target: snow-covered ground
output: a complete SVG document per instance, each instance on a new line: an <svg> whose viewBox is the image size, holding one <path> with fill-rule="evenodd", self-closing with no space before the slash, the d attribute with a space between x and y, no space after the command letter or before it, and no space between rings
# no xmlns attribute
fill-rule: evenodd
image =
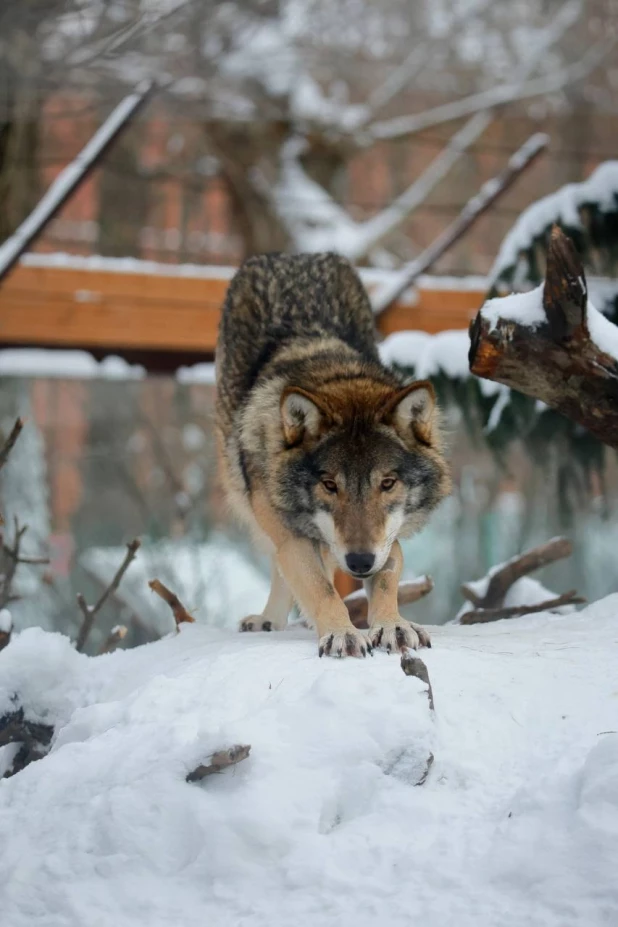
<svg viewBox="0 0 618 927"><path fill-rule="evenodd" d="M397 658L380 653L368 660L318 660L312 634L297 627L281 635L241 635L196 624L154 644L92 659L75 653L66 639L33 628L22 633L0 654L0 715L17 692L30 717L57 725L51 754L0 785L0 906L2 927L118 927L200 926L419 925L426 927L592 927L616 923L618 904L618 594L573 615L535 616L483 626L435 628L433 649L423 653L433 684L437 712L433 721L420 680L403 675ZM185 783L185 775L217 749L250 743L250 759L197 785ZM436 758L425 785L413 785L430 749Z"/></svg>

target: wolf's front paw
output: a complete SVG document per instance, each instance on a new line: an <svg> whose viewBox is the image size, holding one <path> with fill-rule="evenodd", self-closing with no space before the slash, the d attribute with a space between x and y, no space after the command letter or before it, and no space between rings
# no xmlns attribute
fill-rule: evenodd
<svg viewBox="0 0 618 927"><path fill-rule="evenodd" d="M372 626L369 631L369 639L374 647L386 649L389 653L395 651L403 651L409 648L416 649L421 646L431 647L431 643L429 635L426 630L419 625L402 620L400 623L383 625L379 624Z"/></svg>
<svg viewBox="0 0 618 927"><path fill-rule="evenodd" d="M327 655L338 657L349 656L362 657L366 657L367 653L371 653L372 649L371 643L364 635L355 629L348 630L350 631L332 632L328 633L322 636L319 641L319 656Z"/></svg>
<svg viewBox="0 0 618 927"><path fill-rule="evenodd" d="M261 632L259 631L269 632L274 629L273 622L265 619L262 615L251 615L240 621L239 626L239 630L242 632Z"/></svg>

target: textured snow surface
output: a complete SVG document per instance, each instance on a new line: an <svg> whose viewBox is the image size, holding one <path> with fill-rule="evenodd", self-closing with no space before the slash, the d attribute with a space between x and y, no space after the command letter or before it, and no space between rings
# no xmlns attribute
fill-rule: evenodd
<svg viewBox="0 0 618 927"><path fill-rule="evenodd" d="M311 632L296 629L280 634L239 635L195 625L149 646L95 658L76 654L65 639L33 628L20 634L0 655L0 712L11 707L11 696L18 691L30 717L57 725L51 754L0 785L0 907L5 927L74 927L246 925L265 927L408 925L474 927L594 927L614 923L618 902L618 704L617 684L618 596L614 595L575 615L533 617L468 628L453 626L434 629L434 648L424 653L436 699L436 723L432 723L421 682L403 675L396 658L380 654L364 661L318 660ZM252 744L250 759L198 785L185 784L185 775L215 750L237 743ZM412 784L428 748L436 761L423 787Z"/></svg>
<svg viewBox="0 0 618 927"><path fill-rule="evenodd" d="M596 204L603 213L618 209L618 160L602 163L585 182L567 184L554 193L540 199L523 212L503 241L490 275L490 280L494 281L507 269L516 264L520 252L531 247L534 239L542 235L547 228L555 222L568 227L577 228L581 227L579 208L587 204Z"/></svg>

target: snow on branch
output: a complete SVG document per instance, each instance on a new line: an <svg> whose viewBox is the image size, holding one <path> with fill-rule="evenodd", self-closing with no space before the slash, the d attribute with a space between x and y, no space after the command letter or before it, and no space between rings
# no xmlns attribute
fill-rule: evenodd
<svg viewBox="0 0 618 927"><path fill-rule="evenodd" d="M527 578L530 573L571 555L573 550L571 541L563 537L559 537L512 558L505 563L493 567L486 576L479 580L461 585L461 591L467 603L458 614L459 623L466 625L482 623L558 609L568 605L580 604L586 601L573 590L561 595L554 595L539 583Z"/></svg>
<svg viewBox="0 0 618 927"><path fill-rule="evenodd" d="M581 60L547 75L524 82L518 81L488 89L419 113L395 118L373 124L369 130L373 140L392 140L407 136L488 109L505 104L524 100L558 91L569 85L580 81L591 73L609 53L617 42L613 36L597 42L586 51Z"/></svg>
<svg viewBox="0 0 618 927"><path fill-rule="evenodd" d="M550 239L545 284L533 291L487 301L470 327L470 369L473 374L505 385L541 401L586 428L607 445L618 448L618 328L596 310L589 299L584 270L579 256L571 240L555 225Z"/></svg>
<svg viewBox="0 0 618 927"><path fill-rule="evenodd" d="M490 281L494 283L501 279L506 280L512 279L522 255L533 247L536 241L544 237L555 222L566 229L579 229L583 227L582 210L588 207L597 208L601 213L614 212L618 209L618 160L603 162L584 182L568 184L551 194L539 200L524 210L515 224L503 241L490 275Z"/></svg>
<svg viewBox="0 0 618 927"><path fill-rule="evenodd" d="M58 175L36 207L13 234L0 247L0 282L14 265L21 255L51 220L74 192L83 182L89 173L139 109L144 105L154 88L153 82L143 82L135 91L124 98L73 161Z"/></svg>
<svg viewBox="0 0 618 927"><path fill-rule="evenodd" d="M475 196L469 200L457 218L414 260L393 274L388 282L373 292L371 300L374 311L378 316L383 312L406 291L421 274L425 272L459 240L474 224L511 186L518 177L534 163L539 155L547 148L549 137L541 133L537 133L529 138L511 158L503 171L497 176L486 182Z"/></svg>

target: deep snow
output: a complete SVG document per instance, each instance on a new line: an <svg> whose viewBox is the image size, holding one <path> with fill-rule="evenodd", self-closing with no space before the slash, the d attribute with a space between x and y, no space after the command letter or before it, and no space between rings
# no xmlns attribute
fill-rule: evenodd
<svg viewBox="0 0 618 927"><path fill-rule="evenodd" d="M65 639L33 628L20 634L0 655L0 714L17 691L31 716L58 725L51 754L0 785L0 906L3 927L99 927L341 925L421 924L425 927L582 927L616 923L618 900L618 594L573 615L535 616L483 626L433 628L434 647L422 654L430 672L437 706L433 723L421 682L401 673L398 659L380 653L368 660L318 660L312 633L298 628L279 634L240 635L195 624L154 644L92 659L74 652ZM186 785L184 775L215 750L237 743L251 743L251 758L200 785ZM436 757L425 785L412 784L429 748Z"/></svg>

